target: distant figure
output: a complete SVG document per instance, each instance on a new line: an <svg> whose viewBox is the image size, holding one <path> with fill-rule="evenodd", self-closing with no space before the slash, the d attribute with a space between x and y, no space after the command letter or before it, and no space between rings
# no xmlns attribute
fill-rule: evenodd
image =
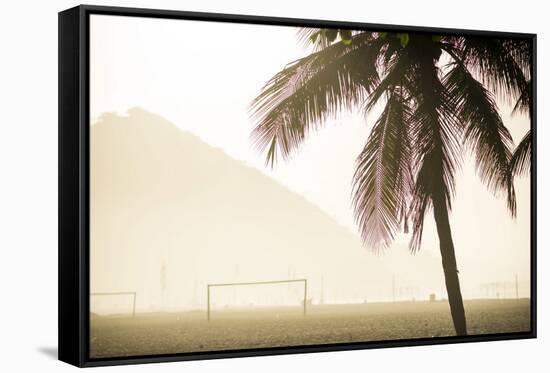
<svg viewBox="0 0 550 373"><path fill-rule="evenodd" d="M436 300L436 295L435 293L431 293L429 296L429 301L431 302L435 302Z"/></svg>

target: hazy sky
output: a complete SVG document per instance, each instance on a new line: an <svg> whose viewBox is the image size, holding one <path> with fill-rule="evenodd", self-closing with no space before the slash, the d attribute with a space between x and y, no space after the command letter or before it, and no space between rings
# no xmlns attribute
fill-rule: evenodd
<svg viewBox="0 0 550 373"><path fill-rule="evenodd" d="M264 166L264 154L259 154L253 149L249 136L253 126L248 110L249 104L267 80L288 63L309 53L298 41L295 28L158 19L92 15L91 20L90 66L91 70L91 113L93 122L104 112L126 113L129 108L138 107L160 115L185 130L189 130L207 143L222 149L232 157L255 167L315 204L352 232L357 235L350 206L351 182L355 159L364 145L375 118L366 119L359 113L343 113L309 138L290 162L278 164L273 171ZM467 160L457 176L457 191L451 221L461 274L475 278L479 272L493 273L495 278L512 278L516 272L526 281L529 269L529 179L517 179L518 217L514 222L508 215L504 198L494 198L479 181L470 162ZM510 107L503 105L503 117L517 144L529 126L527 117L509 117ZM431 213L427 218L422 249L438 254L438 242ZM408 242L408 237L400 236L398 242Z"/></svg>

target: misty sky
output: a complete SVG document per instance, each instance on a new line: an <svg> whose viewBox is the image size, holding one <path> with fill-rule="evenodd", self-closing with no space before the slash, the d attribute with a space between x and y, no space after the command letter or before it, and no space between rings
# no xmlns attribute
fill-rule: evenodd
<svg viewBox="0 0 550 373"><path fill-rule="evenodd" d="M357 235L350 204L351 183L355 159L366 141L370 128L376 119L375 115L366 120L360 112L342 113L326 124L325 128L310 136L291 161L277 164L273 171L264 166L264 156L253 149L249 136L253 126L248 110L249 104L267 80L288 63L307 54L308 50L297 41L296 28L215 23L174 20L92 15L90 57L91 79L91 109L92 123L105 111L125 114L129 108L138 107L162 116L182 129L191 131L208 144L221 148L232 157L258 169L315 204L340 224ZM452 211L451 222L462 278L476 279L482 271L485 277L511 281L516 272L526 282L529 274L529 179L517 179L518 218L513 221L507 212L504 198L495 198L478 179L471 162L467 158L457 177L457 192ZM510 105L501 104L503 118L517 144L530 126L526 116L510 117ZM432 215L428 214L421 249L438 254L438 243ZM398 244L408 243L408 237L402 235L397 238Z"/></svg>

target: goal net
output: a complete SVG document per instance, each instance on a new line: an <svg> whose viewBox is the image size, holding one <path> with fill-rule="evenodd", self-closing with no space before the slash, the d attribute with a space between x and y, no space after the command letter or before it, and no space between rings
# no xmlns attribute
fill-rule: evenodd
<svg viewBox="0 0 550 373"><path fill-rule="evenodd" d="M136 292L105 292L101 293L90 293L90 311L92 315L128 315L135 316L136 306Z"/></svg>
<svg viewBox="0 0 550 373"><path fill-rule="evenodd" d="M210 320L213 312L227 310L237 310L257 311L261 308L272 308L279 307L298 306L305 317L307 309L307 279L293 279L291 280L261 281L255 282L225 283L221 283L207 284L207 297L206 301L207 307L207 319Z"/></svg>

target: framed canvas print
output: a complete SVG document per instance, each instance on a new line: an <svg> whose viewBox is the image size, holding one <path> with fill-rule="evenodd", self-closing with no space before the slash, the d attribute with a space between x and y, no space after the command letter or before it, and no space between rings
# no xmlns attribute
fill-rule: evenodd
<svg viewBox="0 0 550 373"><path fill-rule="evenodd" d="M536 166L536 37L532 34L479 31L94 6L80 6L59 13L59 359L78 366L89 366L528 338L536 337Z"/></svg>

